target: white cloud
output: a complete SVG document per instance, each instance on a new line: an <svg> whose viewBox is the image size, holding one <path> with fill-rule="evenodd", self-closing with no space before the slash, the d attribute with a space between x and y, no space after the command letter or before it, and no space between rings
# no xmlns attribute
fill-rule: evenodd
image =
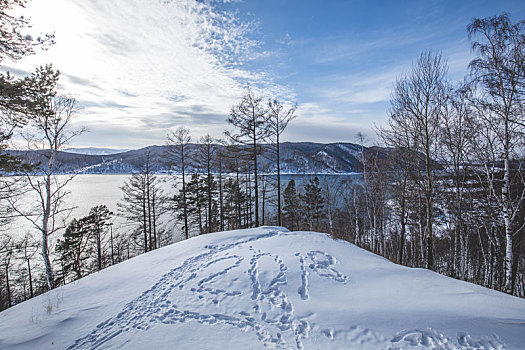
<svg viewBox="0 0 525 350"><path fill-rule="evenodd" d="M164 134L164 129L184 123L191 128L196 126L218 136L225 126L217 122L224 122L230 108L241 94L243 82L261 78L261 74L242 69L242 63L252 57L258 43L248 37L253 24L241 22L231 13L217 11L211 2L198 2L194 0L92 0L68 0L34 1L29 3L24 13L30 15L35 32L56 32L56 44L48 50L16 63L4 62L4 66L30 72L37 66L50 62L63 73L60 83L64 91L76 97L82 108L77 123L99 130L102 124L108 128L131 129L142 128L153 135ZM126 146L145 145L130 138ZM89 134L81 138L83 143L89 145ZM145 144L164 141L151 138ZM163 121L155 123L156 118Z"/></svg>

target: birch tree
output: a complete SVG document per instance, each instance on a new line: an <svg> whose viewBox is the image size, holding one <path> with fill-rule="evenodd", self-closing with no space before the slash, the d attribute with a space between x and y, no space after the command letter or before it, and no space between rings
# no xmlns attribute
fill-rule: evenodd
<svg viewBox="0 0 525 350"><path fill-rule="evenodd" d="M423 154L423 159L419 174L419 184L424 197L425 215L424 233L426 249L425 253L426 268L434 269L433 244L433 211L435 195L435 183L436 179L434 161L437 157L439 149L438 141L446 100L445 90L447 69L446 61L440 54L436 54L426 50L420 56L410 72L396 82L391 100L392 110L389 120L389 126L392 133L409 134L414 154Z"/></svg>
<svg viewBox="0 0 525 350"><path fill-rule="evenodd" d="M66 186L74 178L74 173L60 180L56 175L60 165L57 157L59 152L75 137L85 131L84 129L70 130L70 124L77 112L75 99L65 96L47 97L40 101L41 105L40 110L31 116L31 130L25 134L29 150L39 150L43 152L30 154L43 154L45 161L37 163L25 176L28 188L27 193L36 197L38 206L30 209L24 208L18 197L9 201L14 211L29 221L33 227L40 232L41 240L41 252L45 267L47 284L49 289L55 288L53 269L49 256L50 251L49 238L56 232L64 228L64 218L68 216L73 208L63 206L65 197L70 193ZM54 71L50 65L38 71L40 76L38 80L46 84L47 80L57 81L59 73ZM38 160L29 158L28 163L33 164Z"/></svg>
<svg viewBox="0 0 525 350"><path fill-rule="evenodd" d="M517 192L513 190L515 183L524 183L522 176L522 161L517 153L525 135L525 111L524 107L525 87L525 20L513 24L507 14L473 20L467 27L473 50L478 56L469 63L473 82L478 88L478 96L474 100L482 127L487 130L485 144L489 153L485 160L484 165L492 194L497 200L503 217L505 233L505 290L509 293L514 293L513 248L514 238L523 228L518 222L521 214L520 209L525 197L525 188ZM503 162L503 179L497 179L495 166L497 161ZM502 181L501 189L496 185L498 181Z"/></svg>

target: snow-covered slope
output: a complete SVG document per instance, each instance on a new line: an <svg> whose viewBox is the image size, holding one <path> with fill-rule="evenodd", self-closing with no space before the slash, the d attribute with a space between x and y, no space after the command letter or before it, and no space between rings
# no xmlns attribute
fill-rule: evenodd
<svg viewBox="0 0 525 350"><path fill-rule="evenodd" d="M343 241L335 241L325 234L306 232L290 232L281 228L263 228L217 233L193 238L132 259L45 294L0 313L0 349L259 349L263 348L302 349L525 349L525 301L471 284L451 279L426 270L404 268Z"/></svg>

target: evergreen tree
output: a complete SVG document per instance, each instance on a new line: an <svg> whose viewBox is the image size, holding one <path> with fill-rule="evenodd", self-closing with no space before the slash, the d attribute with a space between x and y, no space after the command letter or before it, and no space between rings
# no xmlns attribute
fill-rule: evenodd
<svg viewBox="0 0 525 350"><path fill-rule="evenodd" d="M105 233L107 229L111 224L111 218L113 214L107 207L106 205L97 205L99 206L92 207L88 216L84 220L86 224L89 231L89 235L95 248L97 256L97 270L101 270L103 267L103 241Z"/></svg>
<svg viewBox="0 0 525 350"><path fill-rule="evenodd" d="M298 196L296 190L295 183L294 179L291 179L288 184L284 191L283 196L284 205L283 206L283 221L285 225L293 231L299 229L300 225L300 205Z"/></svg>
<svg viewBox="0 0 525 350"><path fill-rule="evenodd" d="M62 265L64 282L70 274L73 274L73 279L80 279L89 271L87 267L87 262L95 251L95 247L92 243L92 237L90 236L89 221L87 217L79 220L75 219L70 222L63 235L62 239L58 239L56 247L56 253L58 254L58 258Z"/></svg>
<svg viewBox="0 0 525 350"><path fill-rule="evenodd" d="M201 137L198 149L198 155L194 158L197 160L196 164L200 171L204 172L206 176L205 188L207 205L206 218L206 231L209 233L216 231L216 217L213 212L215 191L216 184L213 178L212 172L212 168L217 152L217 148L212 137L208 134L202 137Z"/></svg>
<svg viewBox="0 0 525 350"><path fill-rule="evenodd" d="M39 75L37 70L36 74L18 79L13 78L9 72L0 73L0 170L9 171L16 170L20 164L19 160L6 153L1 152L5 149L15 129L26 124L29 116L35 113L39 107L38 101L55 95L54 87L56 82L52 79L48 80L37 79ZM25 0L2 0L0 4L0 62L7 58L13 61L19 60L25 56L34 54L36 47L46 48L53 43L53 35L48 34L42 37L34 38L22 32L31 26L27 18L22 16L18 17L10 14L11 11L19 7L23 8L26 2Z"/></svg>
<svg viewBox="0 0 525 350"><path fill-rule="evenodd" d="M305 191L304 195L299 195L302 202L303 212L304 218L310 230L317 230L320 228L321 220L325 218L324 207L324 199L322 193L322 189L320 186L318 177L317 176L307 182L309 183L305 187Z"/></svg>
<svg viewBox="0 0 525 350"><path fill-rule="evenodd" d="M207 202L206 178L194 172L187 184L187 202L189 223L197 227L200 235L206 233L206 217L205 217Z"/></svg>

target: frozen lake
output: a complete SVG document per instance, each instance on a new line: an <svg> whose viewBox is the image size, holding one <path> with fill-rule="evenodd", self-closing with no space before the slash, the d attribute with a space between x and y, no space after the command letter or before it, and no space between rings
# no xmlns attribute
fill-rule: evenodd
<svg viewBox="0 0 525 350"><path fill-rule="evenodd" d="M122 218L118 217L118 208L117 204L122 198L122 192L120 188L130 176L129 174L106 175L90 174L78 175L71 180L67 188L71 192L66 198L63 207L75 207L68 218L62 217L68 222L74 218L80 218L88 215L90 208L95 206L105 204L114 214L113 220L114 226L114 230L126 230L125 222ZM29 231L36 235L38 234L26 219L20 218L15 221L9 229L17 235L22 235ZM156 175L160 186L165 194L175 194L176 190L173 186L173 175ZM281 176L282 187L285 188L291 178L295 178L298 188L308 180L316 174L304 174L292 175L287 174ZM345 178L359 179L361 175L359 174L346 175L317 175L321 181L332 181ZM178 241L182 236L180 231L171 225L171 229L174 235L174 239ZM168 213L160 220L165 222L169 220ZM27 201L34 201L37 197L27 197ZM59 179L65 179L66 175L58 175Z"/></svg>
<svg viewBox="0 0 525 350"><path fill-rule="evenodd" d="M61 219L68 222L75 218L80 218L88 215L91 208L97 205L106 205L110 211L114 213L113 218L114 228L116 231L125 229L124 220L118 216L118 208L117 204L122 198L122 192L120 188L130 176L121 174L115 175L89 175L77 175L67 184L67 189L70 193L65 199L62 208L74 207L69 216L70 217L62 216ZM17 235L22 235L29 231L35 235L39 234L25 218L19 218L12 223L9 229ZM165 193L175 192L172 187L171 176L167 175L156 175L158 179L160 186ZM24 201L32 202L36 200L36 197L28 196ZM59 180L65 180L68 175L58 175Z"/></svg>

